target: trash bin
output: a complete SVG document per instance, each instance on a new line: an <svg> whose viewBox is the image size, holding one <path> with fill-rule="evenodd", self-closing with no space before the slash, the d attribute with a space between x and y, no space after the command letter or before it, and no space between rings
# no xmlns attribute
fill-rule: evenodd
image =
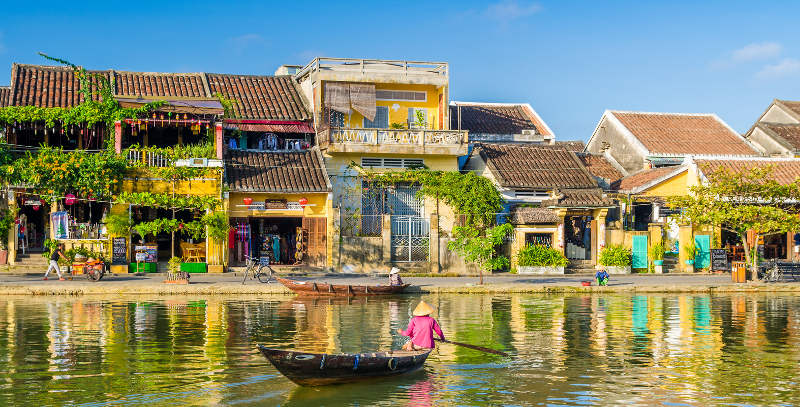
<svg viewBox="0 0 800 407"><path fill-rule="evenodd" d="M740 283L746 283L746 263L742 261L733 261L732 264L732 270L731 274L733 282Z"/></svg>

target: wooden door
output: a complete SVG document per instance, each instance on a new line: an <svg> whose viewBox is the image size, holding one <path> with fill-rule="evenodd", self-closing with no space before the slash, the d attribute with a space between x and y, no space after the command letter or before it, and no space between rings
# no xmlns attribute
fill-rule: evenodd
<svg viewBox="0 0 800 407"><path fill-rule="evenodd" d="M306 258L309 266L322 267L326 266L327 238L327 218L315 218L303 217L303 228L308 237L308 244Z"/></svg>
<svg viewBox="0 0 800 407"><path fill-rule="evenodd" d="M648 268L648 237L645 235L634 235L632 245L632 268Z"/></svg>
<svg viewBox="0 0 800 407"><path fill-rule="evenodd" d="M694 266L697 269L708 268L710 265L710 235L695 235L695 244L696 250Z"/></svg>

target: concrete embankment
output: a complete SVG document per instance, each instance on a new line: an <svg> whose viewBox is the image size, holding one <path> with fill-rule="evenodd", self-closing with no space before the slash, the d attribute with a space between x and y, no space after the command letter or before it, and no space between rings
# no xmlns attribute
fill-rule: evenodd
<svg viewBox="0 0 800 407"><path fill-rule="evenodd" d="M412 285L408 290L408 294L479 294L524 293L560 294L579 293L616 293L620 294L645 293L787 293L800 292L800 283L783 283L777 284L755 283L738 284L732 283L728 275L637 275L613 276L609 286L582 286L580 281L591 281L591 276L570 275L560 276L541 276L497 275L486 277L484 285L478 285L477 277L409 277L404 280ZM105 296L128 295L167 296L172 295L214 295L283 296L292 295L291 291L277 283L264 284L248 280L246 284L241 283L242 276L233 274L217 275L193 275L189 285L164 284L164 275L155 274L142 276L130 275L119 275L109 276L98 282L90 282L81 278L70 281L42 280L40 276L28 275L0 275L0 295L46 296L51 295L101 295ZM295 278L302 280L311 280L353 285L374 284L386 284L387 278L350 275L319 275Z"/></svg>

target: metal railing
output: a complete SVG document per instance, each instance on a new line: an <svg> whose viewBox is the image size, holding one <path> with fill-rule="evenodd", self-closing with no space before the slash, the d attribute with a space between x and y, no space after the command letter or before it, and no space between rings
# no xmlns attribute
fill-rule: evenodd
<svg viewBox="0 0 800 407"><path fill-rule="evenodd" d="M343 213L341 219L341 235L351 237L378 237L382 236L382 227L383 215L373 215L347 214Z"/></svg>
<svg viewBox="0 0 800 407"><path fill-rule="evenodd" d="M446 77L449 75L449 63L443 62L392 60L364 59L352 58L335 58L317 57L299 71L294 77L301 78L314 72L325 71L335 71L352 72L385 74L389 73L394 74L401 73L407 76L432 75Z"/></svg>
<svg viewBox="0 0 800 407"><path fill-rule="evenodd" d="M142 163L147 166L154 167L168 167L173 165L172 161L163 155L147 151L141 151L133 149L129 149L127 158L130 163Z"/></svg>
<svg viewBox="0 0 800 407"><path fill-rule="evenodd" d="M378 129L356 128L332 128L320 132L320 138L328 140L332 143L340 143L374 145L461 145L467 142L467 130L433 130L411 129Z"/></svg>

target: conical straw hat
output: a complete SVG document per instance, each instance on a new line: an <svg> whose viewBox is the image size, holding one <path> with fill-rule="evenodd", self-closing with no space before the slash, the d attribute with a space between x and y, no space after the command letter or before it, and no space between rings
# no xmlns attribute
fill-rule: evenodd
<svg viewBox="0 0 800 407"><path fill-rule="evenodd" d="M412 313L414 317L415 316L424 316L429 315L434 312L434 308L425 302L424 301L420 301L420 302L417 306Z"/></svg>

